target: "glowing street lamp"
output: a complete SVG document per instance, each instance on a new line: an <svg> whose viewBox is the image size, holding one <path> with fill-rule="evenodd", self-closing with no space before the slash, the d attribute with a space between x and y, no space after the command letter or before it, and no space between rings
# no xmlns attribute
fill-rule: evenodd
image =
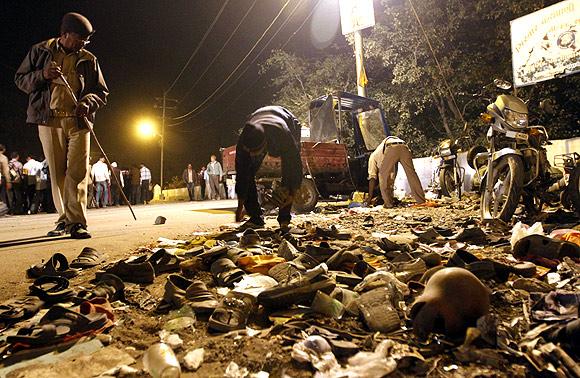
<svg viewBox="0 0 580 378"><path fill-rule="evenodd" d="M137 133L141 138L146 139L151 139L155 137L159 137L160 139L161 152L160 165L160 177L161 187L163 187L164 169L164 135L163 130L160 134L157 131L156 123L150 119L144 118L139 120L136 125L137 129ZM161 195L163 199L163 191Z"/></svg>
<svg viewBox="0 0 580 378"><path fill-rule="evenodd" d="M137 133L141 138L146 139L150 139L154 137L158 136L155 124L152 120L148 119L142 119L138 121L137 126Z"/></svg>

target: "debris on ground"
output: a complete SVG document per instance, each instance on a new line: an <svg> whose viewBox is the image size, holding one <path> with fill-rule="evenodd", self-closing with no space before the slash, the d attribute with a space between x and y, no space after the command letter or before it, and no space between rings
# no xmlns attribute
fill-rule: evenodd
<svg viewBox="0 0 580 378"><path fill-rule="evenodd" d="M441 201L437 208L371 208L334 204L318 207L314 213L296 216L288 233L269 227L240 231L230 224L212 232L197 232L179 240L159 238L156 243L142 247L118 261L104 262L98 251L86 248L72 264L59 254L28 269L31 290L0 305L2 377L55 376L66 371L69 376L130 376L277 377L379 377L393 373L403 376L544 376L579 377L580 218L560 209L536 219L518 218L514 226L481 223L473 200L468 197L459 202Z"/></svg>

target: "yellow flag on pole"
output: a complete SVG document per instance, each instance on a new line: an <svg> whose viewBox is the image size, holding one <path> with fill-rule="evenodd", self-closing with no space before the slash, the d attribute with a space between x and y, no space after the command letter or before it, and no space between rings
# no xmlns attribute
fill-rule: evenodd
<svg viewBox="0 0 580 378"><path fill-rule="evenodd" d="M358 85L361 87L366 87L367 83L368 85L368 80L364 66L365 65L362 65L358 79Z"/></svg>

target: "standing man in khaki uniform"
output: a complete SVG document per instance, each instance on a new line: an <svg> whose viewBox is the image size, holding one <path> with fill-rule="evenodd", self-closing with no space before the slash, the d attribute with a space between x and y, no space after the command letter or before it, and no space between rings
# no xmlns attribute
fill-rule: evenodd
<svg viewBox="0 0 580 378"><path fill-rule="evenodd" d="M417 203L416 206L424 206L429 204L426 201L422 186L414 167L411 153L404 141L397 137L393 136L389 136L381 143L371 155L369 159L368 169L369 179L369 197L372 197L378 179L379 185L385 208L390 208L394 206L394 199L393 188L396 175L396 170L398 162L402 165L408 180L412 195Z"/></svg>
<svg viewBox="0 0 580 378"><path fill-rule="evenodd" d="M53 200L59 216L55 229L49 232L47 236L58 236L68 233L74 238L82 239L92 237L87 229L86 208L90 142L90 133L84 117L92 124L97 110L106 104L108 90L96 57L85 49L94 30L89 20L78 13L67 13L62 20L59 38L53 38L35 45L30 50L16 73L15 82L19 89L29 95L29 104L27 112L27 123L38 125L39 135L50 170ZM79 100L77 107L74 103L59 75L64 75Z"/></svg>

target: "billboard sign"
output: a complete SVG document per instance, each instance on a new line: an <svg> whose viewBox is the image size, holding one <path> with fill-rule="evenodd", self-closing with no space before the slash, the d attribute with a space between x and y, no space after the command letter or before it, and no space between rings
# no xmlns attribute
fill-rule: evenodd
<svg viewBox="0 0 580 378"><path fill-rule="evenodd" d="M514 87L520 87L571 74L580 71L580 0L566 0L511 21L511 40Z"/></svg>
<svg viewBox="0 0 580 378"><path fill-rule="evenodd" d="M373 0L339 0L341 20L342 34L346 35L375 25L374 9L373 4Z"/></svg>

